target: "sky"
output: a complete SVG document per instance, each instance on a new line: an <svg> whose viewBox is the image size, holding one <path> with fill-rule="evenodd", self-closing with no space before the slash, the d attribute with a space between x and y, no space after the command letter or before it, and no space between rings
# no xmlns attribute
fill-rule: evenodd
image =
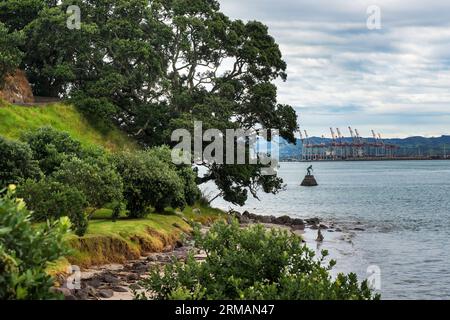
<svg viewBox="0 0 450 320"><path fill-rule="evenodd" d="M288 80L277 82L279 102L292 105L298 113L301 130L307 129L309 136L330 136L330 127L339 127L344 135L349 135L348 125L354 127L364 136L370 136L372 129L384 137L439 136L450 133L450 1L436 0L232 0L220 0L222 11L233 19L258 20L269 26L269 32L277 41L288 65ZM376 20L374 5L379 9L380 19Z"/></svg>

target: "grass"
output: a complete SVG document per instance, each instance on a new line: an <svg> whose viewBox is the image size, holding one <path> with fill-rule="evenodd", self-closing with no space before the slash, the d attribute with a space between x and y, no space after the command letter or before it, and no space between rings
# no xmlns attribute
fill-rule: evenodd
<svg viewBox="0 0 450 320"><path fill-rule="evenodd" d="M68 257L50 265L47 270L51 274L63 273L69 264L77 265L81 267L86 267L111 263L122 263L128 260L136 259L148 252L162 252L166 247L174 245L183 235L192 232L191 226L184 219L205 224L211 223L219 219L224 219L226 213L217 209L197 205L193 207L188 207L182 212L176 212L169 208L162 214L153 213L142 219L130 219L123 215L116 223L111 221L111 210L107 209L98 210L91 221L87 232L82 238L70 233L66 239L72 251Z"/></svg>
<svg viewBox="0 0 450 320"><path fill-rule="evenodd" d="M10 139L19 139L24 132L46 126L51 126L58 130L68 132L74 139L78 140L85 146L99 145L110 151L129 150L137 149L137 144L117 128L100 129L94 126L78 112L74 106L59 103L33 107L16 106L0 101L0 135Z"/></svg>

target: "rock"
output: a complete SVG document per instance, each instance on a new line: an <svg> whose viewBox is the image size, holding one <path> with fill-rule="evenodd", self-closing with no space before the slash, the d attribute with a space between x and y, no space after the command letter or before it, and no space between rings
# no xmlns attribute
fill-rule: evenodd
<svg viewBox="0 0 450 320"><path fill-rule="evenodd" d="M338 232L342 232L342 229L340 228L336 228L335 231Z"/></svg>
<svg viewBox="0 0 450 320"><path fill-rule="evenodd" d="M67 295L69 296L64 296L64 299L67 300L80 300L78 298L73 295Z"/></svg>
<svg viewBox="0 0 450 320"><path fill-rule="evenodd" d="M182 228L178 223L173 223L172 226L179 229L183 229Z"/></svg>
<svg viewBox="0 0 450 320"><path fill-rule="evenodd" d="M330 229L326 230L329 232L336 232L334 230Z"/></svg>
<svg viewBox="0 0 450 320"><path fill-rule="evenodd" d="M325 224L321 224L319 225L320 229L328 229L328 226L324 225Z"/></svg>
<svg viewBox="0 0 450 320"><path fill-rule="evenodd" d="M298 218L295 218L291 220L292 225L303 225L305 224L303 220Z"/></svg>
<svg viewBox="0 0 450 320"><path fill-rule="evenodd" d="M312 224L318 224L320 223L320 219L318 218L312 218L304 220L307 222L305 223Z"/></svg>
<svg viewBox="0 0 450 320"><path fill-rule="evenodd" d="M98 279L93 279L89 281L88 280L87 284L92 287L95 288L97 288L101 286L102 284L102 282Z"/></svg>
<svg viewBox="0 0 450 320"><path fill-rule="evenodd" d="M80 300L88 300L89 298L89 294L87 290L86 289L82 289L80 290L76 290L75 296Z"/></svg>
<svg viewBox="0 0 450 320"><path fill-rule="evenodd" d="M199 208L195 208L191 211L195 214L201 214L201 210Z"/></svg>
<svg viewBox="0 0 450 320"><path fill-rule="evenodd" d="M248 224L252 221L249 218L243 215L242 215L239 220L239 223L242 224Z"/></svg>
<svg viewBox="0 0 450 320"><path fill-rule="evenodd" d="M163 248L162 252L165 253L167 253L173 251L174 248L172 247L174 246L168 245L167 246Z"/></svg>
<svg viewBox="0 0 450 320"><path fill-rule="evenodd" d="M138 290L142 288L140 285L136 284L132 284L128 287L132 290Z"/></svg>
<svg viewBox="0 0 450 320"><path fill-rule="evenodd" d="M150 262L154 262L158 260L158 257L155 255L151 255L147 257L146 260Z"/></svg>
<svg viewBox="0 0 450 320"><path fill-rule="evenodd" d="M146 272L147 272L149 268L146 263L135 263L132 267L134 271L141 273Z"/></svg>
<svg viewBox="0 0 450 320"><path fill-rule="evenodd" d="M365 229L361 228L353 228L354 231L365 231Z"/></svg>
<svg viewBox="0 0 450 320"><path fill-rule="evenodd" d="M126 277L127 281L136 281L140 279L140 276L138 274L130 273L132 274L128 274Z"/></svg>
<svg viewBox="0 0 450 320"><path fill-rule="evenodd" d="M243 212L242 216L250 220L253 220L258 221L260 217L261 216L259 216L255 214L249 213L248 211L244 211L244 214Z"/></svg>
<svg viewBox="0 0 450 320"><path fill-rule="evenodd" d="M294 230L303 230L305 229L305 225L303 224L295 224L290 227Z"/></svg>
<svg viewBox="0 0 450 320"><path fill-rule="evenodd" d="M69 289L64 287L56 288L54 287L49 290L52 291L52 292L62 294L65 298L69 296L72 296L72 291Z"/></svg>
<svg viewBox="0 0 450 320"><path fill-rule="evenodd" d="M275 218L276 217L270 216L261 216L260 215L259 220L262 223L266 223L268 224L272 223Z"/></svg>
<svg viewBox="0 0 450 320"><path fill-rule="evenodd" d="M292 219L288 216L284 215L286 216L281 216L274 219L273 222L273 223L283 225L291 225L292 223Z"/></svg>
<svg viewBox="0 0 450 320"><path fill-rule="evenodd" d="M110 298L114 295L114 291L110 289L103 289L98 292L98 293L100 297L105 298Z"/></svg>
<svg viewBox="0 0 450 320"><path fill-rule="evenodd" d="M109 274L105 274L104 276L103 274L103 280L108 283L112 284L116 284L116 283L120 282L120 279L114 276Z"/></svg>
<svg viewBox="0 0 450 320"><path fill-rule="evenodd" d="M126 288L118 286L114 286L113 288L112 286L112 290L115 292L128 292L128 290Z"/></svg>
<svg viewBox="0 0 450 320"><path fill-rule="evenodd" d="M314 224L309 227L313 230L315 230L319 229L318 225Z"/></svg>
<svg viewBox="0 0 450 320"><path fill-rule="evenodd" d="M310 187L317 186L318 184L314 176L312 175L307 175L302 182L301 185L302 186Z"/></svg>

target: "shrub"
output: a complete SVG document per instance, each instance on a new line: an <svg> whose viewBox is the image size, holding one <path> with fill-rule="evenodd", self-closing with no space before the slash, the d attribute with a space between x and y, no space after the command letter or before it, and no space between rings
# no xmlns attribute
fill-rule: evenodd
<svg viewBox="0 0 450 320"><path fill-rule="evenodd" d="M56 298L55 294L49 291L53 284L53 280L45 271L48 262L53 262L67 253L62 239L70 224L67 218L41 227L33 226L30 221L30 214L23 201L14 198L11 187L9 192L4 196L0 198L0 300L13 299L43 299Z"/></svg>
<svg viewBox="0 0 450 320"><path fill-rule="evenodd" d="M323 257L316 259L313 251L306 247L298 236L278 229L267 230L262 225L255 225L242 230L237 222L227 225L223 221L213 225L209 232L203 235L197 228L194 235L196 247L206 252L207 256L204 262L196 261L191 254L186 263L174 262L164 267L163 271L155 269L151 271L149 278L143 281L144 289L156 299L251 299L255 300L276 299L296 300L339 299L370 299L377 298L368 287L367 282L359 284L356 275L340 275L333 281L329 273L336 262L332 261L326 266L323 258L328 254L323 251ZM136 298L147 298L142 293Z"/></svg>
<svg viewBox="0 0 450 320"><path fill-rule="evenodd" d="M20 142L10 141L0 137L0 188L4 187L10 184L18 184L21 180L29 178L39 178L42 174L37 161L33 160L32 156L32 152L28 145Z"/></svg>
<svg viewBox="0 0 450 320"><path fill-rule="evenodd" d="M39 221L54 220L64 216L68 216L74 226L75 231L77 235L82 236L86 232L88 224L87 218L85 214L86 204L86 199L84 194L72 186L65 185L61 183L47 179L38 181L28 180L23 184L18 186L17 196L24 199L32 213L32 217L34 221Z"/></svg>
<svg viewBox="0 0 450 320"><path fill-rule="evenodd" d="M79 190L85 195L88 205L92 210L90 214L91 216L96 209L102 208L105 205L112 202L121 203L123 198L123 184L121 178L113 166L104 158L95 159L91 158L83 159L73 158L63 162L58 170L51 176L58 182L74 187Z"/></svg>
<svg viewBox="0 0 450 320"><path fill-rule="evenodd" d="M172 160L172 157L170 148L166 146L151 148L148 152L153 155L157 157L162 161L166 163L174 170L175 170L180 177L183 181L184 188L183 189L185 200L188 205L193 205L196 201L200 199L201 193L196 182L197 175L191 167L192 166L181 164L183 165L175 165Z"/></svg>
<svg viewBox="0 0 450 320"><path fill-rule="evenodd" d="M39 161L39 165L42 171L47 175L48 175L57 170L63 161L73 156L78 156L82 154L82 148L80 142L72 139L68 133L56 130L51 127L43 127L36 130L25 133L22 138L26 142L28 143L33 153L33 158Z"/></svg>
<svg viewBox="0 0 450 320"><path fill-rule="evenodd" d="M124 182L124 196L126 200L130 217L141 217L145 215L148 207L153 206L157 211L162 212L166 206L185 208L185 200L183 190L183 181L178 175L176 171L172 169L170 165L162 161L150 151L139 151L141 152L129 153L127 152L115 155L114 160L118 171L122 177Z"/></svg>

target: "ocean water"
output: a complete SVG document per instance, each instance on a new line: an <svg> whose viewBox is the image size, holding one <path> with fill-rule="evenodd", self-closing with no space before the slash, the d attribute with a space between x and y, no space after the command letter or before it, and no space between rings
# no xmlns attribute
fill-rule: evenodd
<svg viewBox="0 0 450 320"><path fill-rule="evenodd" d="M320 246L315 243L312 231L306 233L307 242L318 250L329 249L332 258L338 261L335 272L356 272L361 280L368 277L370 270L379 270L380 290L383 299L450 299L450 161L381 161L377 162L317 162L313 163L315 177L319 183L318 187L309 188L299 186L306 172L307 163L282 163L279 172L287 187L277 195L261 194L260 201L251 198L244 207L232 206L221 199L214 200L213 205L227 210L233 208L241 212L245 210L255 213L279 216L286 215L302 218L318 217L326 223L341 228L342 232L324 232L325 240ZM206 185L206 191L214 193L214 185ZM354 231L355 227L364 229L364 231Z"/></svg>

